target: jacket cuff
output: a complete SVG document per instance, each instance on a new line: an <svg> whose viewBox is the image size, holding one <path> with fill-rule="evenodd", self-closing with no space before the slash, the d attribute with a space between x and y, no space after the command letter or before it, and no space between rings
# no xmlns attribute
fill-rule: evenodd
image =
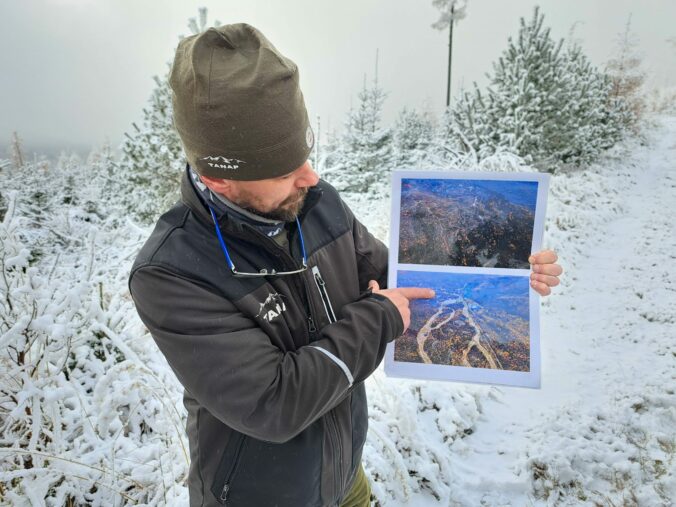
<svg viewBox="0 0 676 507"><path fill-rule="evenodd" d="M368 294L361 295L360 299L368 297L378 302L385 309L389 324L393 334L388 340L388 343L401 336L404 331L404 325L402 317L398 309L390 299L380 294L372 293L370 289L367 289Z"/></svg>

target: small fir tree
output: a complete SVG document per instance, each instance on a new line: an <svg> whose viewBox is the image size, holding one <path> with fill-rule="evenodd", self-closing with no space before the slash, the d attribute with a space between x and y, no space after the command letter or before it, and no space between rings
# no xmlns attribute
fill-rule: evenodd
<svg viewBox="0 0 676 507"><path fill-rule="evenodd" d="M340 190L361 193L373 192L386 181L392 164L392 136L391 129L381 127L382 106L386 96L385 91L378 85L377 74L371 87L367 87L365 77L362 91L358 95L359 103L356 109L351 109L348 113L341 141L332 151L327 147L326 165L330 168L325 172L328 180Z"/></svg>
<svg viewBox="0 0 676 507"><path fill-rule="evenodd" d="M429 155L431 150L435 135L435 126L434 119L429 112L425 112L421 113L415 110L404 108L398 116L392 133L393 157L394 166L403 167L409 167L412 169Z"/></svg>

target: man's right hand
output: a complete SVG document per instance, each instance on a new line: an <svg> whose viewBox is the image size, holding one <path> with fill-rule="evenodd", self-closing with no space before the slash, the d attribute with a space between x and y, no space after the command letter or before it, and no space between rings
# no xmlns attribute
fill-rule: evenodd
<svg viewBox="0 0 676 507"><path fill-rule="evenodd" d="M386 296L396 306L400 313L404 324L404 329L402 333L406 331L410 324L410 311L409 304L411 300L418 299L431 299L435 297L434 290L427 288L407 287L403 287L391 289L385 289L381 290L377 281L371 280L368 285L372 292Z"/></svg>

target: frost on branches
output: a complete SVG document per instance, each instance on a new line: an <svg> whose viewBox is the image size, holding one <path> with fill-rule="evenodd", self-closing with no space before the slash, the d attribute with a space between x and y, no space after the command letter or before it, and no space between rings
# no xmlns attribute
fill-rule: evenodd
<svg viewBox="0 0 676 507"><path fill-rule="evenodd" d="M501 149L512 150L540 169L552 172L560 166L588 164L620 139L623 131L631 121L631 114L621 99L611 97L611 80L591 65L579 46L564 46L563 39L555 44L548 28L543 28L544 17L537 7L529 23L522 18L517 40L509 39L508 47L493 68L488 89L483 93L475 84L474 91L464 93L454 108L449 118L463 135L456 138L458 144L477 153L482 158Z"/></svg>

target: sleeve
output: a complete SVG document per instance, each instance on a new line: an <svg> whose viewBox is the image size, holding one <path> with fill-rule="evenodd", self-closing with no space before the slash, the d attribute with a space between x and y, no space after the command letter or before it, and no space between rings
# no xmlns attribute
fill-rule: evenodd
<svg viewBox="0 0 676 507"><path fill-rule="evenodd" d="M377 281L381 289L387 288L388 268L388 249L386 245L371 234L368 230L355 216L347 204L343 200L343 206L351 223L357 261L360 291L366 291L368 283L372 279Z"/></svg>
<svg viewBox="0 0 676 507"><path fill-rule="evenodd" d="M258 439L274 442L284 442L292 438L343 399L352 385L362 381L374 371L382 359L387 343L403 333L403 323L396 307L386 298L376 295L368 295L344 307L339 320L324 328L319 339L293 352L281 351L254 321L241 313L225 298L192 280L186 279L160 267L146 266L132 273L130 288L138 313L177 377L189 394L221 421L238 431ZM333 355L344 363L348 372L334 364L326 355Z"/></svg>

